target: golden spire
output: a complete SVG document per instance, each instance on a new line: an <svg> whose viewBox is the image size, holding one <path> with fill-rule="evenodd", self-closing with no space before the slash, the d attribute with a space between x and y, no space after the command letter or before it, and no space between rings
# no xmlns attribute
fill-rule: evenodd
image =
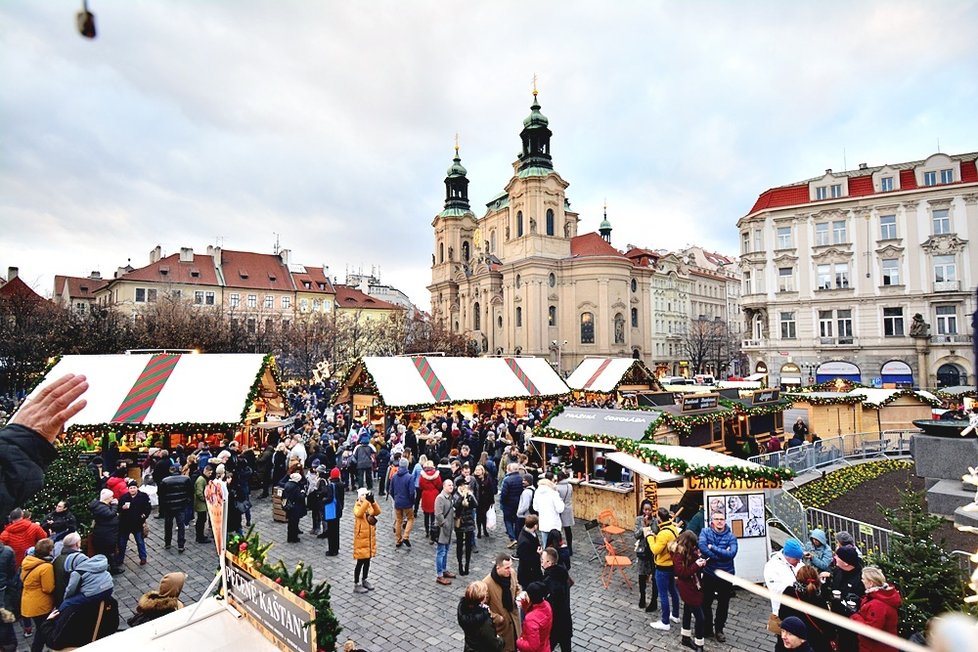
<svg viewBox="0 0 978 652"><path fill-rule="evenodd" d="M537 79L537 75L535 72L533 75L533 88L532 92L535 99L536 99L538 94Z"/></svg>
<svg viewBox="0 0 978 652"><path fill-rule="evenodd" d="M459 136L457 131L455 134L455 141L454 145L456 156L458 156L459 150Z"/></svg>

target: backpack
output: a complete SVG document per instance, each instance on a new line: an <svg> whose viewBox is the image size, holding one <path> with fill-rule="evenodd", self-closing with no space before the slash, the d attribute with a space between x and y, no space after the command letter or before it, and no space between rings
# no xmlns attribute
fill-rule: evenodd
<svg viewBox="0 0 978 652"><path fill-rule="evenodd" d="M372 452L369 444L359 444L354 453L354 457L356 462L357 468L366 467L369 463L371 466L373 461Z"/></svg>

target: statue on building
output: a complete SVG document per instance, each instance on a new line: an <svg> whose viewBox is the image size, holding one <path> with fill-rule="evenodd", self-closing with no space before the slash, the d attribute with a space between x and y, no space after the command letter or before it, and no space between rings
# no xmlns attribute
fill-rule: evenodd
<svg viewBox="0 0 978 652"><path fill-rule="evenodd" d="M535 234L537 229L537 223L535 219L536 218L530 217L529 220L529 229L531 234Z"/></svg>
<svg viewBox="0 0 978 652"><path fill-rule="evenodd" d="M929 330L930 326L924 321L923 317L919 312L913 315L909 333L911 337L920 338L924 338L929 336Z"/></svg>

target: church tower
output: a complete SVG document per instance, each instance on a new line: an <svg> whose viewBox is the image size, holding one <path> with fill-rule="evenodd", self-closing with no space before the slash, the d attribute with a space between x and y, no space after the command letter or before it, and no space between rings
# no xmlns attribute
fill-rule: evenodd
<svg viewBox="0 0 978 652"><path fill-rule="evenodd" d="M607 216L607 205L605 202L604 207L603 219L599 226L599 232L601 236L607 243L611 244L611 238L612 226Z"/></svg>
<svg viewBox="0 0 978 652"><path fill-rule="evenodd" d="M522 142L522 151L519 156L518 172L523 173L533 168L538 168L537 174L545 174L553 169L550 147L550 140L552 133L548 126L548 120L540 111L541 107L538 101L538 92L535 86L533 92L533 102L530 115L524 121L524 128L520 134Z"/></svg>

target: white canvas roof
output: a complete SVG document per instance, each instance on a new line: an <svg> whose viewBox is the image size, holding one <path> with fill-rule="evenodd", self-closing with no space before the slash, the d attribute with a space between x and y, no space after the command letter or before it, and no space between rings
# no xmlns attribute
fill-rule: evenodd
<svg viewBox="0 0 978 652"><path fill-rule="evenodd" d="M642 444L638 445L664 456L684 460L687 464L700 466L735 467L755 469L762 469L762 465L711 450L697 447L648 444Z"/></svg>
<svg viewBox="0 0 978 652"><path fill-rule="evenodd" d="M177 423L239 423L251 389L264 361L263 354L182 354L142 422L147 425ZM111 423L153 355L147 354L127 355L69 355L62 358L29 396L29 400L53 381L68 373L85 374L90 387L84 395L88 405L67 423L65 427Z"/></svg>
<svg viewBox="0 0 978 652"><path fill-rule="evenodd" d="M613 461L624 467L657 483L661 483L679 480L683 478L683 476L662 470L655 466L648 464L633 456L627 453L617 451L606 454L606 459Z"/></svg>
<svg viewBox="0 0 978 652"><path fill-rule="evenodd" d="M363 357L362 363L372 377L384 405L388 407L400 407L455 402L474 402L505 398L525 398L557 396L569 393L568 387L545 359L528 357L500 358L431 357Z"/></svg>
<svg viewBox="0 0 978 652"><path fill-rule="evenodd" d="M865 388L856 388L847 393L852 396L862 396L863 403L871 407L879 405L895 394L905 392L905 390L899 389ZM937 397L929 392L925 391L913 391L923 402L932 401L940 401Z"/></svg>
<svg viewBox="0 0 978 652"><path fill-rule="evenodd" d="M612 392L624 375L637 360L631 358L585 358L567 380L567 385L572 389L582 391L603 392L607 393Z"/></svg>

